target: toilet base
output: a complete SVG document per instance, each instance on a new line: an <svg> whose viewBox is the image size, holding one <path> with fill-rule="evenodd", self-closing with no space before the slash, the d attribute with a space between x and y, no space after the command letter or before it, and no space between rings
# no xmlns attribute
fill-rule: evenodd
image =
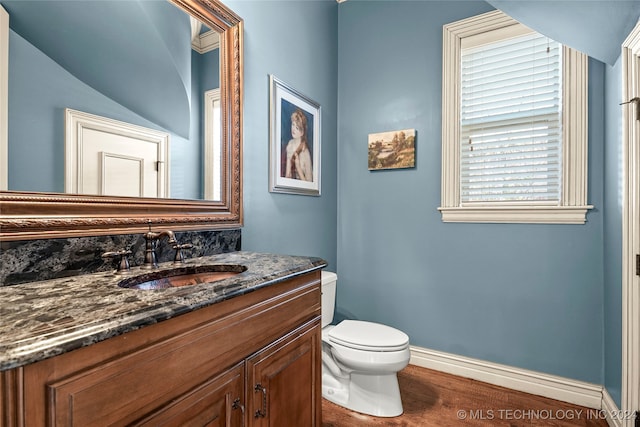
<svg viewBox="0 0 640 427"><path fill-rule="evenodd" d="M403 411L398 382L396 374L376 375L371 375L352 373L349 379L337 379L330 374L323 372L322 379L322 397L338 405L357 412L379 417L395 417L401 415Z"/></svg>

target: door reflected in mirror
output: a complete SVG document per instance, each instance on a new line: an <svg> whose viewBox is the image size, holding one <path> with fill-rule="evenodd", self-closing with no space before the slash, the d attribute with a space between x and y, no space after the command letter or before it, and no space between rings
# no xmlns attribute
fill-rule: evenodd
<svg viewBox="0 0 640 427"><path fill-rule="evenodd" d="M8 12L8 146L6 159L0 159L0 174L6 174L6 189L13 191L137 197L166 197L174 199L190 199L221 200L223 146L221 142L220 65L218 34L171 3L163 1L107 0L85 2L0 0L0 5ZM91 123L69 119L69 110L93 118ZM155 144L157 137L165 144Z"/></svg>

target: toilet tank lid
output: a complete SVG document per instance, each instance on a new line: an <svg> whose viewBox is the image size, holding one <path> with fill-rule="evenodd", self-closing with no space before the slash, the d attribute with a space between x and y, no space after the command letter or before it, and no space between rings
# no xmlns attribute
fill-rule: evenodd
<svg viewBox="0 0 640 427"><path fill-rule="evenodd" d="M321 281L326 283L327 282L333 281L337 281L337 274L333 272L322 270L321 273Z"/></svg>

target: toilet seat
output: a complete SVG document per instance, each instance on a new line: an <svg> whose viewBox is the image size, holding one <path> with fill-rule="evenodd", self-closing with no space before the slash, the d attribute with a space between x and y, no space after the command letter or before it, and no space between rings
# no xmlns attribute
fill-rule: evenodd
<svg viewBox="0 0 640 427"><path fill-rule="evenodd" d="M409 344L409 337L403 332L389 326L371 322L352 320L344 320L328 331L327 336L329 341L348 348L367 351L384 352L391 352L405 350Z"/></svg>

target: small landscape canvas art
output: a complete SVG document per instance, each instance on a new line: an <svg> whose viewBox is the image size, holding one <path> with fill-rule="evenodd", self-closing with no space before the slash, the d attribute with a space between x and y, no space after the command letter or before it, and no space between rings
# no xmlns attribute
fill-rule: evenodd
<svg viewBox="0 0 640 427"><path fill-rule="evenodd" d="M415 167L415 145L416 129L401 130L370 134L368 136L368 170L374 170L391 169L410 168Z"/></svg>

